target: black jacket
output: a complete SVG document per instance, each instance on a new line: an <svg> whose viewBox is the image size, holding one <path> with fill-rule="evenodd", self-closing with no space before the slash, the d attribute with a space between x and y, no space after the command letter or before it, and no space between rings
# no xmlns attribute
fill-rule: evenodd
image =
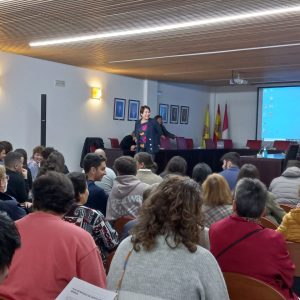
<svg viewBox="0 0 300 300"><path fill-rule="evenodd" d="M147 123L147 130L145 134L146 138L146 141L144 150L149 153L152 154L157 153L159 150L160 137L162 134L161 128L157 121L153 119L150 118ZM137 120L135 124L135 128L134 132L137 139L137 152L141 151L138 141L139 141L139 128L141 124L141 120Z"/></svg>
<svg viewBox="0 0 300 300"><path fill-rule="evenodd" d="M99 148L104 149L104 143L102 138L94 137L87 137L85 140L82 151L80 163L80 167L83 167L82 163L84 158L86 154L93 152L97 149Z"/></svg>

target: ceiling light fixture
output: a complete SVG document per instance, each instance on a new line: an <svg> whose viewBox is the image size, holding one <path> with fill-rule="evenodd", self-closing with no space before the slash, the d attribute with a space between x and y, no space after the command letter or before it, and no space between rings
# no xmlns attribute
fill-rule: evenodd
<svg viewBox="0 0 300 300"><path fill-rule="evenodd" d="M109 63L113 64L114 63L123 63L137 61L154 60L158 59L175 58L182 57L199 56L228 53L238 52L247 51L259 50L277 48L287 47L300 46L300 43L293 43L289 44L273 45L257 47L242 48L225 50L213 51L194 53L183 54L175 55L162 56L131 59L126 60L110 61Z"/></svg>
<svg viewBox="0 0 300 300"><path fill-rule="evenodd" d="M282 8L239 14L222 17L218 17L187 22L183 22L179 23L160 26L151 27L128 30L95 34L75 37L49 40L32 42L28 43L32 47L37 47L55 45L70 43L83 42L94 40L114 37L118 37L152 33L173 30L199 26L230 22L233 21L242 20L260 17L296 12L300 12L300 5L296 6Z"/></svg>

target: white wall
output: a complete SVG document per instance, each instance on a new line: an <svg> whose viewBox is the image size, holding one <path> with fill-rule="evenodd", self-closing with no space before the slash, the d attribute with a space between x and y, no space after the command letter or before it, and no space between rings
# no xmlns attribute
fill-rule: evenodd
<svg viewBox="0 0 300 300"><path fill-rule="evenodd" d="M170 109L170 105L179 105L179 118L180 116L180 106L189 106L189 124L180 124L180 118L178 124L170 124L170 115L169 113L168 123L164 125L170 132L178 136L182 136L188 138L193 138L194 142L194 147L199 147L202 137L205 114L206 107L209 103L210 97L209 88L204 86L196 85L190 85L184 84L172 83L158 82L158 104L168 104Z"/></svg>
<svg viewBox="0 0 300 300"><path fill-rule="evenodd" d="M33 147L40 143L40 102L41 94L47 94L47 145L55 147L65 155L66 162L70 170L78 170L82 146L86 136L103 137L106 147L110 147L108 137L116 137L120 139L132 131L134 126L134 122L112 120L114 97L129 99L141 100L141 104L148 104L152 109L153 116L157 113L158 105L158 93L160 103L190 106L190 116L188 125L166 125L169 130L179 136L191 137L196 140L195 146L198 146L202 133L205 107L209 101L209 89L204 87L180 84L163 83L126 77L37 59L0 52L0 140L10 140L15 148L26 148L30 157ZM103 96L101 102L90 99L90 86L101 86L103 90ZM65 87L55 87L55 80L63 80L67 83ZM127 106L125 120L127 120Z"/></svg>
<svg viewBox="0 0 300 300"><path fill-rule="evenodd" d="M210 110L211 130L211 134L213 134L214 122L218 104L220 103L222 127L223 123L225 104L227 103L229 130L229 136L233 141L235 147L244 147L248 139L256 139L256 125L257 103L257 87L251 86L229 86L227 87L219 87L211 88L210 99Z"/></svg>
<svg viewBox="0 0 300 300"><path fill-rule="evenodd" d="M0 140L10 140L15 148L20 147L27 149L29 156L34 146L40 144L40 95L44 93L47 95L47 145L55 147L65 155L67 163L71 170L79 169L79 161L82 147L85 137L89 136L102 137L109 147L107 137L116 137L121 138L133 130L134 122L124 121L112 121L114 96L128 99L137 99L143 101L143 80L110 74L21 56L4 53L0 53L0 129ZM101 86L103 90L103 98L101 102L90 98L90 86ZM54 83L57 79L66 81L66 87L55 87ZM127 118L127 110L125 120Z"/></svg>

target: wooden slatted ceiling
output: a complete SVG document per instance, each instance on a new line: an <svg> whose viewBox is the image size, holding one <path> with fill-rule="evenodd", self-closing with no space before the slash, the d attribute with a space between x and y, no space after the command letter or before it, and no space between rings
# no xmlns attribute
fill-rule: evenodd
<svg viewBox="0 0 300 300"><path fill-rule="evenodd" d="M29 42L40 40L79 36L87 34L118 31L222 16L300 5L300 1L283 1L273 0L265 1L217 0L211 1L189 0L110 0L106 1L90 0L34 0L28 1L18 0L0 1L0 50L72 65L91 68L134 77L184 82L191 82L215 85L227 85L231 76L232 70L238 71L243 77L251 82L277 82L300 81L300 46L294 47L270 49L199 56L182 57L114 63L112 61L126 60L212 51L219 51L239 48L258 47L281 44L300 43L300 13L292 13L212 25L126 37L121 37L79 43L33 48L29 47Z"/></svg>

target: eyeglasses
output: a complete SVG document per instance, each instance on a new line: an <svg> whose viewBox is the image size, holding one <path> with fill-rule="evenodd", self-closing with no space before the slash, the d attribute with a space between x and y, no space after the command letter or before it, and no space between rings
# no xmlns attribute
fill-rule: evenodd
<svg viewBox="0 0 300 300"><path fill-rule="evenodd" d="M7 175L4 176L4 177L0 179L1 182L8 181L9 180L9 176Z"/></svg>

